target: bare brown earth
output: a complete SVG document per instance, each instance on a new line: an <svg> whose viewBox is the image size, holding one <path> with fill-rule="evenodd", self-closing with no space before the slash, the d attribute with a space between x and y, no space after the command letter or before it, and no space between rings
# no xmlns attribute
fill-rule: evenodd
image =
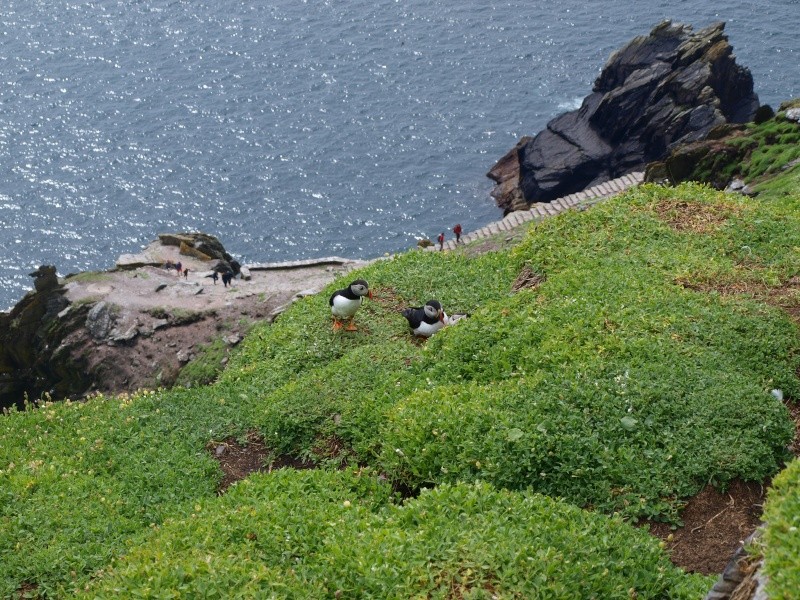
<svg viewBox="0 0 800 600"><path fill-rule="evenodd" d="M758 483L735 480L724 492L708 486L697 495L689 500L681 515L683 526L674 530L666 523L650 523L650 532L665 541L673 563L690 572L705 574L717 574L721 572L733 554L743 542L759 525L767 486Z"/></svg>

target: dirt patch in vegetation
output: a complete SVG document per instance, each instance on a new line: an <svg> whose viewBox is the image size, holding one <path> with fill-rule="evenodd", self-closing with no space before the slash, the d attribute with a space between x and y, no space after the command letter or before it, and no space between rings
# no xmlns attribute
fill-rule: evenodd
<svg viewBox="0 0 800 600"><path fill-rule="evenodd" d="M668 199L661 201L655 205L654 210L661 220L665 222L677 231L686 231L699 234L710 233L716 230L732 216L744 210L737 206L725 204L717 204L711 205L687 202L682 200Z"/></svg>
<svg viewBox="0 0 800 600"><path fill-rule="evenodd" d="M800 323L800 276L794 276L786 281L774 286L769 286L758 282L748 281L715 282L709 281L695 281L690 278L682 277L675 280L677 284L687 289L703 292L715 291L723 295L744 295L779 308L788 313L791 318Z"/></svg>
<svg viewBox="0 0 800 600"><path fill-rule="evenodd" d="M800 324L800 276L794 276L781 285L768 288L767 293L767 302L783 309L796 321Z"/></svg>
<svg viewBox="0 0 800 600"><path fill-rule="evenodd" d="M493 573L489 574L489 581L481 581L470 569L464 568L455 573L445 572L438 574L435 580L437 585L445 584L447 587L445 598L449 600L461 600L479 595L481 596L486 595L491 598L495 598L499 597L496 592L496 584L498 580L497 576Z"/></svg>
<svg viewBox="0 0 800 600"><path fill-rule="evenodd" d="M316 458L320 461L326 461L336 463L339 469L345 469L351 462L353 454L350 448L345 441L335 434L332 434L324 437L318 437L313 448L313 452ZM337 420L340 416L336 415L333 420Z"/></svg>
<svg viewBox="0 0 800 600"><path fill-rule="evenodd" d="M224 474L218 488L218 493L222 494L232 484L256 472L271 472L282 468L303 469L312 469L318 466L315 461L288 455L282 455L270 459L272 452L265 444L262 436L258 432L252 431L246 435L245 443L241 443L233 437L220 441L212 441L205 447L219 464ZM315 448L315 454L321 459L337 459L341 461L343 469L347 464L348 453L344 443L334 436L319 441Z"/></svg>
<svg viewBox="0 0 800 600"><path fill-rule="evenodd" d="M228 438L220 442L211 442L207 445L207 449L218 462L223 471L224 475L218 487L218 492L222 493L233 483L245 478L252 473L266 470L265 463L269 453L261 437L256 433L252 432L247 435L247 444L242 444L233 438Z"/></svg>
<svg viewBox="0 0 800 600"><path fill-rule="evenodd" d="M30 599L39 598L38 590L38 586L34 584L24 583L17 591L15 598L20 599Z"/></svg>
<svg viewBox="0 0 800 600"><path fill-rule="evenodd" d="M407 307L407 304L394 288L388 287L379 287L372 290L373 295L372 302L375 302L387 309L394 312L400 312Z"/></svg>
<svg viewBox="0 0 800 600"><path fill-rule="evenodd" d="M529 267L529 266L525 265L522 269L512 285L512 291L516 292L526 288L534 289L546 280L546 276L535 272Z"/></svg>
<svg viewBox="0 0 800 600"><path fill-rule="evenodd" d="M707 487L689 501L681 515L684 525L673 531L668 523L650 523L650 533L665 541L673 563L689 572L705 574L717 574L722 572L733 554L746 538L760 525L767 484L735 480L724 493L711 486Z"/></svg>

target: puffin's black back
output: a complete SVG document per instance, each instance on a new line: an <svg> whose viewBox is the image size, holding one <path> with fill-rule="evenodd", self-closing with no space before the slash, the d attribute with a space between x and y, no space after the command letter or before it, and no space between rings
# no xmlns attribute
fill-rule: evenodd
<svg viewBox="0 0 800 600"><path fill-rule="evenodd" d="M420 326L423 322L429 325L433 325L439 321L439 316L430 316L425 312L425 305L422 307L412 307L402 311L403 316L407 319L412 329L415 329ZM433 306L436 310L441 310L441 306L439 302L435 300L432 300L425 304L428 306Z"/></svg>
<svg viewBox="0 0 800 600"><path fill-rule="evenodd" d="M420 326L425 316L424 307L412 307L403 310L402 314L407 320L411 328L415 329Z"/></svg>
<svg viewBox="0 0 800 600"><path fill-rule="evenodd" d="M329 300L329 305L333 307L334 298L337 296L341 296L346 298L350 300L354 300L358 298L358 296L352 292L352 291L349 285L348 287L340 290L335 291L331 296Z"/></svg>

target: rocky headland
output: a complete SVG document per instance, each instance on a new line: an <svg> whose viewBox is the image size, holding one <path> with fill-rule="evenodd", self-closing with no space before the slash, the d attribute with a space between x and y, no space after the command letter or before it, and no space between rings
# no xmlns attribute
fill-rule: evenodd
<svg viewBox="0 0 800 600"><path fill-rule="evenodd" d="M334 257L314 260L240 266L213 236L198 233L163 234L139 253L120 256L113 269L58 277L54 266L43 266L33 273L34 288L8 313L0 313L0 407L21 405L26 395L32 402L46 394L54 399L79 398L93 392L112 393L171 386L177 382L184 368L195 361L211 361L210 372L223 368L228 350L238 344L253 323L264 320L271 321L293 300L319 291L339 275L366 263ZM228 285L224 285L220 276L224 272L236 274ZM177 272L176 263L189 272Z"/></svg>
<svg viewBox="0 0 800 600"><path fill-rule="evenodd" d="M676 146L704 139L714 127L727 123L744 123L752 120L759 109L759 100L753 89L753 79L748 68L738 65L721 22L694 32L691 26L664 21L645 36L637 37L610 57L580 108L554 118L535 136L522 138L487 174L496 184L492 195L503 212L528 209L533 202L546 202L644 168L646 164L663 158Z"/></svg>

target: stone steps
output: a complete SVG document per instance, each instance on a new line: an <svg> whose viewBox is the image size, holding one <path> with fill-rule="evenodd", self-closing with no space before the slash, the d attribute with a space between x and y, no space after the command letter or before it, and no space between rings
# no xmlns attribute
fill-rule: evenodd
<svg viewBox="0 0 800 600"><path fill-rule="evenodd" d="M565 196L548 203L534 203L529 210L511 212L502 219L488 224L477 230L461 235L462 243L467 243L503 232L510 231L530 221L539 220L553 216L570 209L584 209L610 197L614 196L629 188L639 184L643 181L644 172L632 172L614 180L608 181L576 193ZM443 250L454 250L457 246L454 238L444 242ZM438 251L438 244L426 248L427 251Z"/></svg>

